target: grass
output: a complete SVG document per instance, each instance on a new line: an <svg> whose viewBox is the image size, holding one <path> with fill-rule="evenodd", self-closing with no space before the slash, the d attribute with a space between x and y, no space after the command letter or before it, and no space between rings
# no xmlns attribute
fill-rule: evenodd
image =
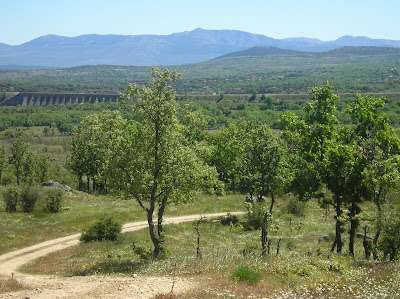
<svg viewBox="0 0 400 299"><path fill-rule="evenodd" d="M361 240L357 238L355 258L348 257L346 246L343 254L334 254L329 257L330 242L317 243L320 236L330 233L334 228L333 211L329 211L328 216L325 222L325 211L319 208L316 202L309 202L305 216L296 216L288 213L284 201L278 200L279 205L274 213L275 217L269 234L271 242L270 254L263 259L260 255L260 231L244 231L242 225L226 226L214 220L204 220L200 225L200 247L203 259L196 258L197 236L194 223L185 223L165 226L166 247L171 251L172 255L169 259L157 261L144 261L132 252L132 242L148 249L152 247L147 230L143 230L124 234L117 242L98 242L83 244L43 257L30 264L24 266L22 270L31 273L56 274L61 276L107 274L124 274L139 273L143 275L175 275L195 279L200 286L177 298L228 298L267 297L310 298L314 297L345 298L399 297L400 267L398 263L378 263L364 259ZM238 265L255 273L259 273L261 278L257 284L248 282L250 274L246 274L244 270L240 270L241 274L236 274ZM228 196L223 202L229 198L238 205L243 205L242 201L232 199L236 196ZM207 204L207 196L200 199L201 206ZM281 238L279 255L276 255L277 243ZM245 222L245 215L238 219ZM190 209L192 204L184 208ZM242 253L247 248L246 255ZM233 275L238 278L232 280Z"/></svg>
<svg viewBox="0 0 400 299"><path fill-rule="evenodd" d="M0 198L0 254L2 254L47 240L72 234L83 231L93 224L97 219L108 216L112 216L117 220L122 223L146 220L146 214L138 205L134 200L124 200L118 199L108 196L95 196L80 192L76 193L71 193L65 196L63 206L61 212L57 213L51 213L47 210L44 193L44 189L41 189L41 196L33 213L23 213L19 207L17 213L8 213L4 211L4 201ZM166 215L175 216L191 214L230 211L239 211L242 207L243 196L239 195L230 195L221 197L200 195L197 201L180 205L170 205L166 211ZM5 191L7 187L0 187L0 194Z"/></svg>
<svg viewBox="0 0 400 299"><path fill-rule="evenodd" d="M232 279L234 280L241 281L245 281L253 283L258 283L261 279L261 274L256 271L255 271L248 266L244 265L238 265L240 266L236 267L232 274Z"/></svg>
<svg viewBox="0 0 400 299"><path fill-rule="evenodd" d="M0 294L2 293L15 292L21 290L25 288L15 279L11 278L0 278Z"/></svg>

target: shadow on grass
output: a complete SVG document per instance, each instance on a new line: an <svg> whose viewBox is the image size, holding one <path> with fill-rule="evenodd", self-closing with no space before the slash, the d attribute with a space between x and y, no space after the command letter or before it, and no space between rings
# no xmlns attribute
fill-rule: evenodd
<svg viewBox="0 0 400 299"><path fill-rule="evenodd" d="M119 261L114 261L98 263L91 267L74 273L72 276L83 276L99 274L112 274L121 273L125 274L138 272L147 267L153 261L142 260L138 260L134 261L130 260L123 260Z"/></svg>

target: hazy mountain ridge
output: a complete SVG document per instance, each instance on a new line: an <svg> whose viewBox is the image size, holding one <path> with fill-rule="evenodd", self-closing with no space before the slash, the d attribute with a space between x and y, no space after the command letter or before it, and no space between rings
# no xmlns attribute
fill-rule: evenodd
<svg viewBox="0 0 400 299"><path fill-rule="evenodd" d="M23 65L27 66L38 65L48 67L65 67L102 64L147 66L154 65L175 65L199 62L209 60L233 52L240 51L259 46L264 47L270 47L307 52L322 52L345 46L361 46L400 47L400 41L344 36L334 41L326 42L311 38L297 38L275 39L262 35L233 30L206 30L198 28L192 31L179 32L168 35L100 35L92 34L75 37L65 37L54 35L46 35L20 45L12 46L0 43L0 65Z"/></svg>

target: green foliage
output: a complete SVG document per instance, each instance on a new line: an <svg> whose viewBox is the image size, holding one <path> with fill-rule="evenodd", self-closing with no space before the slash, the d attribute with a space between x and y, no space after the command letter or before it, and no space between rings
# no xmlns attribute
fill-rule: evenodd
<svg viewBox="0 0 400 299"><path fill-rule="evenodd" d="M385 257L389 255L391 261L400 260L400 205L397 210L389 212L386 218L383 222L382 229L382 237L380 243L380 247L384 253Z"/></svg>
<svg viewBox="0 0 400 299"><path fill-rule="evenodd" d="M22 208L23 212L29 213L34 211L37 202L39 198L39 191L37 187L28 185L24 185L20 193L20 204Z"/></svg>
<svg viewBox="0 0 400 299"><path fill-rule="evenodd" d="M293 198L293 197L288 200L286 208L288 212L294 215L299 215L297 216L305 215L307 207L307 203L303 201L301 201L297 198Z"/></svg>
<svg viewBox="0 0 400 299"><path fill-rule="evenodd" d="M20 193L18 188L13 186L7 188L5 192L3 194L3 199L5 204L5 208L6 212L16 212L18 203L19 195Z"/></svg>
<svg viewBox="0 0 400 299"><path fill-rule="evenodd" d="M27 152L27 146L28 145L23 142L21 137L17 137L12 143L11 151L11 155L9 158L9 163L13 165L14 166L17 179L17 183L19 186L20 182L20 179L22 174L23 164L25 160L25 156Z"/></svg>
<svg viewBox="0 0 400 299"><path fill-rule="evenodd" d="M54 188L51 188L46 191L47 198L46 196L46 206L51 213L58 213L61 209L64 195L62 191L58 189Z"/></svg>
<svg viewBox="0 0 400 299"><path fill-rule="evenodd" d="M135 242L133 242L132 246L133 252L139 256L141 260L147 260L151 259L152 255L152 254L151 250L147 249L142 246L139 245Z"/></svg>
<svg viewBox="0 0 400 299"><path fill-rule="evenodd" d="M265 212L265 206L261 203L250 204L252 203L246 203L246 216L247 220L243 225L244 229L247 230L257 230L261 228L263 223L263 220Z"/></svg>
<svg viewBox="0 0 400 299"><path fill-rule="evenodd" d="M234 225L238 224L239 222L239 220L237 216L235 215L230 215L230 214L225 217L221 217L219 220L219 221L223 226Z"/></svg>
<svg viewBox="0 0 400 299"><path fill-rule="evenodd" d="M7 160L5 147L4 146L0 146L0 186L2 183L2 175L4 170L7 165Z"/></svg>
<svg viewBox="0 0 400 299"><path fill-rule="evenodd" d="M245 281L253 283L258 283L261 279L261 274L255 271L248 266L244 265L240 265L236 267L231 276L233 280L240 281Z"/></svg>
<svg viewBox="0 0 400 299"><path fill-rule="evenodd" d="M104 241L102 240L116 241L120 234L121 233L122 225L111 217L100 219L90 227L89 227L87 231L83 232L80 238L80 241L86 243L93 241Z"/></svg>

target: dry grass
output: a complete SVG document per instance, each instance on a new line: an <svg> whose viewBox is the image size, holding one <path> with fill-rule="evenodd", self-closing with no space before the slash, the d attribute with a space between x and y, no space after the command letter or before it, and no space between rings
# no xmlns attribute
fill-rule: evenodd
<svg viewBox="0 0 400 299"><path fill-rule="evenodd" d="M0 294L3 293L13 292L18 291L24 289L24 288L16 279L10 278L0 278Z"/></svg>
<svg viewBox="0 0 400 299"><path fill-rule="evenodd" d="M83 275L123 273L140 273L146 275L174 275L194 279L200 287L176 298L259 298L263 297L312 298L374 298L383 297L396 298L400 296L398 286L400 282L399 265L391 263L377 263L365 260L363 255L361 242L358 238L356 245L356 257L352 258L347 255L345 249L343 254L332 254L329 259L330 242L318 243L318 237L333 230L334 224L331 213L325 222L325 215L315 202L311 202L306 216L299 217L287 214L282 203L282 212L277 211L270 237L272 241L270 254L264 258L260 257L259 231L244 231L240 225L235 227L225 226L212 221L206 221L200 224L202 259L196 258L196 232L193 223L166 226L166 245L172 254L171 258L154 262L141 260L132 253L132 241L146 248L151 248L147 230L126 234L116 243L106 242L83 244L40 259L34 263L24 267L24 271L63 275ZM261 282L254 284L233 281L231 275L237 265L246 265L261 274ZM248 245L257 245L244 257L243 248L253 248ZM276 245L281 237L280 253L276 256ZM163 299L168 294L160 294Z"/></svg>

